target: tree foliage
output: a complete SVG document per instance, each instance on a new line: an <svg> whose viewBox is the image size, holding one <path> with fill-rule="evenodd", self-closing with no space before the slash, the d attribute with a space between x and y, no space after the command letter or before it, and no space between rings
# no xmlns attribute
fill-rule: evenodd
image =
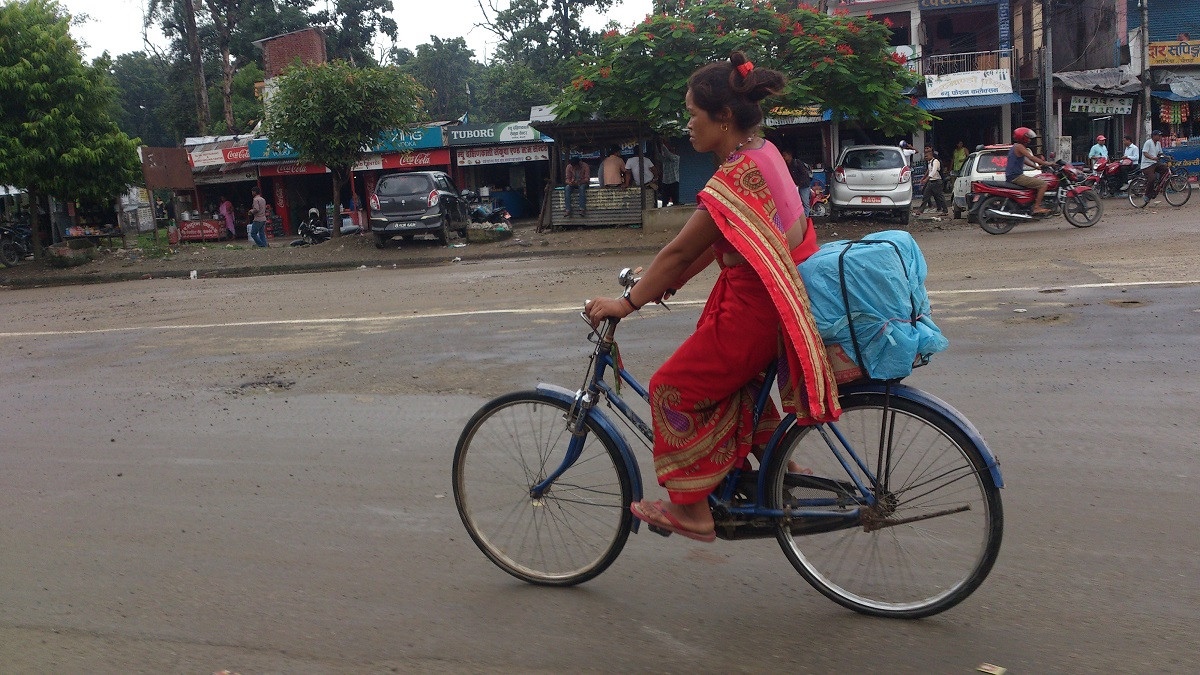
<svg viewBox="0 0 1200 675"><path fill-rule="evenodd" d="M282 76L266 110L264 131L274 145L294 149L301 161L323 164L332 171L332 201L340 212L340 188L348 180L351 167L362 158L384 131L407 128L428 119L423 104L428 94L410 75L392 67L357 68L345 61L337 60L326 64L293 66Z"/></svg>
<svg viewBox="0 0 1200 675"><path fill-rule="evenodd" d="M0 142L0 183L25 187L32 195L47 194L66 199L108 200L139 179L139 165L135 142L121 132L110 113L115 109L115 91L108 78L109 60L106 54L90 65L84 63L78 46L69 33L69 15L53 0L16 0L0 6Z"/></svg>
<svg viewBox="0 0 1200 675"><path fill-rule="evenodd" d="M478 80L484 69L474 58L474 54L462 37L445 40L430 35L430 42L417 47L415 53L406 58L403 52L395 52L396 57L405 58L405 62L400 67L431 93L426 106L432 117L440 120L453 119L462 116L470 108L469 84Z"/></svg>
<svg viewBox="0 0 1200 675"><path fill-rule="evenodd" d="M176 144L173 130L165 122L169 117L166 110L170 100L167 74L171 66L164 59L141 52L132 52L117 57L112 68L113 81L118 93L118 103L120 111L117 117L119 128L131 137L139 137L144 144L152 146L168 146Z"/></svg>
<svg viewBox="0 0 1200 675"><path fill-rule="evenodd" d="M324 26L327 39L327 51L330 59L344 59L355 65L376 65L377 61L372 52L372 46L376 36L382 34L395 42L397 35L397 24L389 15L394 11L393 0L335 0L332 10L318 12L312 17L315 22Z"/></svg>
<svg viewBox="0 0 1200 675"><path fill-rule="evenodd" d="M597 54L576 58L571 83L554 102L560 119L571 120L589 119L594 113L610 119L643 119L658 128L682 125L686 80L694 70L707 63L728 57L732 50L741 49L757 65L782 70L788 77L788 89L773 103L785 106L816 105L832 111L836 116L859 120L891 134L903 134L930 123L929 114L913 105L903 91L917 84L916 76L890 51L888 26L868 18L850 18L841 10L830 16L803 4L786 6L755 0L697 0L684 3L676 14L655 14L628 32L609 31L603 34Z"/></svg>

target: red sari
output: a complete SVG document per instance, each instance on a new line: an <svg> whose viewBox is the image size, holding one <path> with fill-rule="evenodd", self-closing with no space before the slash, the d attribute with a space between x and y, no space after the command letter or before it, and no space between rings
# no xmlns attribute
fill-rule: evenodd
<svg viewBox="0 0 1200 675"><path fill-rule="evenodd" d="M650 379L650 403L655 434L654 457L656 475L674 503L687 504L704 500L734 465L748 455L753 445L765 445L778 424L780 416L771 404L754 429L753 410L766 367L777 359L781 395L785 411L795 413L802 424L836 420L840 413L834 376L809 310L808 298L784 236L775 224L779 218L769 188L753 158L742 153L719 168L698 197L720 229L725 242L745 258L748 263L722 269L694 332Z"/></svg>

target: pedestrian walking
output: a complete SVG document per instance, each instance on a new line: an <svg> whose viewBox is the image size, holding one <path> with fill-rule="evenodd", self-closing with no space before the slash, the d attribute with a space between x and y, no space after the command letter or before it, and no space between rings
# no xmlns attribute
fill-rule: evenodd
<svg viewBox="0 0 1200 675"><path fill-rule="evenodd" d="M944 215L948 214L947 208L943 192L943 179L940 160L931 146L926 146L924 150L924 157L926 164L926 172L922 182L924 187L922 201L917 214L921 213L930 206L931 199L936 204L939 214Z"/></svg>
<svg viewBox="0 0 1200 675"><path fill-rule="evenodd" d="M268 246L265 235L266 215L266 203L259 188L256 186L251 189L253 195L252 206L249 212L251 220L250 232L250 236L255 245L264 248Z"/></svg>

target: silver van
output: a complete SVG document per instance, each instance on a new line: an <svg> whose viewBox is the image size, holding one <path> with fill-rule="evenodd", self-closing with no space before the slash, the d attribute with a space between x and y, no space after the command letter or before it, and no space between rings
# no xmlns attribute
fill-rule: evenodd
<svg viewBox="0 0 1200 675"><path fill-rule="evenodd" d="M848 211L882 211L892 213L902 223L908 222L911 211L913 190L912 173L899 147L891 146L863 145L846 147L842 151L833 169L829 195L830 207L829 221L837 221Z"/></svg>

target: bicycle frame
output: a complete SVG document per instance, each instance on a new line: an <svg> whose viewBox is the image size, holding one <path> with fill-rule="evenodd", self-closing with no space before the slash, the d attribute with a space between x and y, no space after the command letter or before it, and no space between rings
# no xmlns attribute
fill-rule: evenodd
<svg viewBox="0 0 1200 675"><path fill-rule="evenodd" d="M747 504L737 506L733 500L744 477L756 471L744 466L735 466L707 499L716 514L743 519L764 519L772 523L771 528L753 531L750 536L766 536L777 520L790 524L795 519L806 519L823 531L857 525L863 508L870 508L876 503L875 490L886 490L888 478L885 472L881 480L849 443L835 423L824 423L815 428L846 473L847 482L842 483L840 478L797 476L796 481L828 486L831 481L855 488L847 497L796 500L796 506L776 509L766 507L766 471L757 471L754 492ZM581 456L586 433L586 421L593 420L617 445L633 487L633 497L636 502L642 498L640 470L636 459L618 428L603 410L596 407L602 397L653 445L654 432L604 378L610 369L648 404L649 392L615 358L613 337L617 321L606 321L594 334L598 336L583 387L575 392L553 385L539 384L537 390L572 405L564 420L573 436L562 464L531 489L531 496L538 497ZM921 403L956 422L983 453L987 469L998 487L1004 487L997 460L972 424L956 410L936 397L904 384L866 381L840 387L843 393L876 392ZM764 450L760 466L769 466L785 435L796 422L795 414L788 414L781 421ZM753 422L758 423L776 381L776 371L773 363L767 370L764 385L757 396ZM839 505L858 505L836 514L815 507ZM880 446L886 453L889 439L881 433ZM641 521L634 518L631 528L636 533Z"/></svg>

